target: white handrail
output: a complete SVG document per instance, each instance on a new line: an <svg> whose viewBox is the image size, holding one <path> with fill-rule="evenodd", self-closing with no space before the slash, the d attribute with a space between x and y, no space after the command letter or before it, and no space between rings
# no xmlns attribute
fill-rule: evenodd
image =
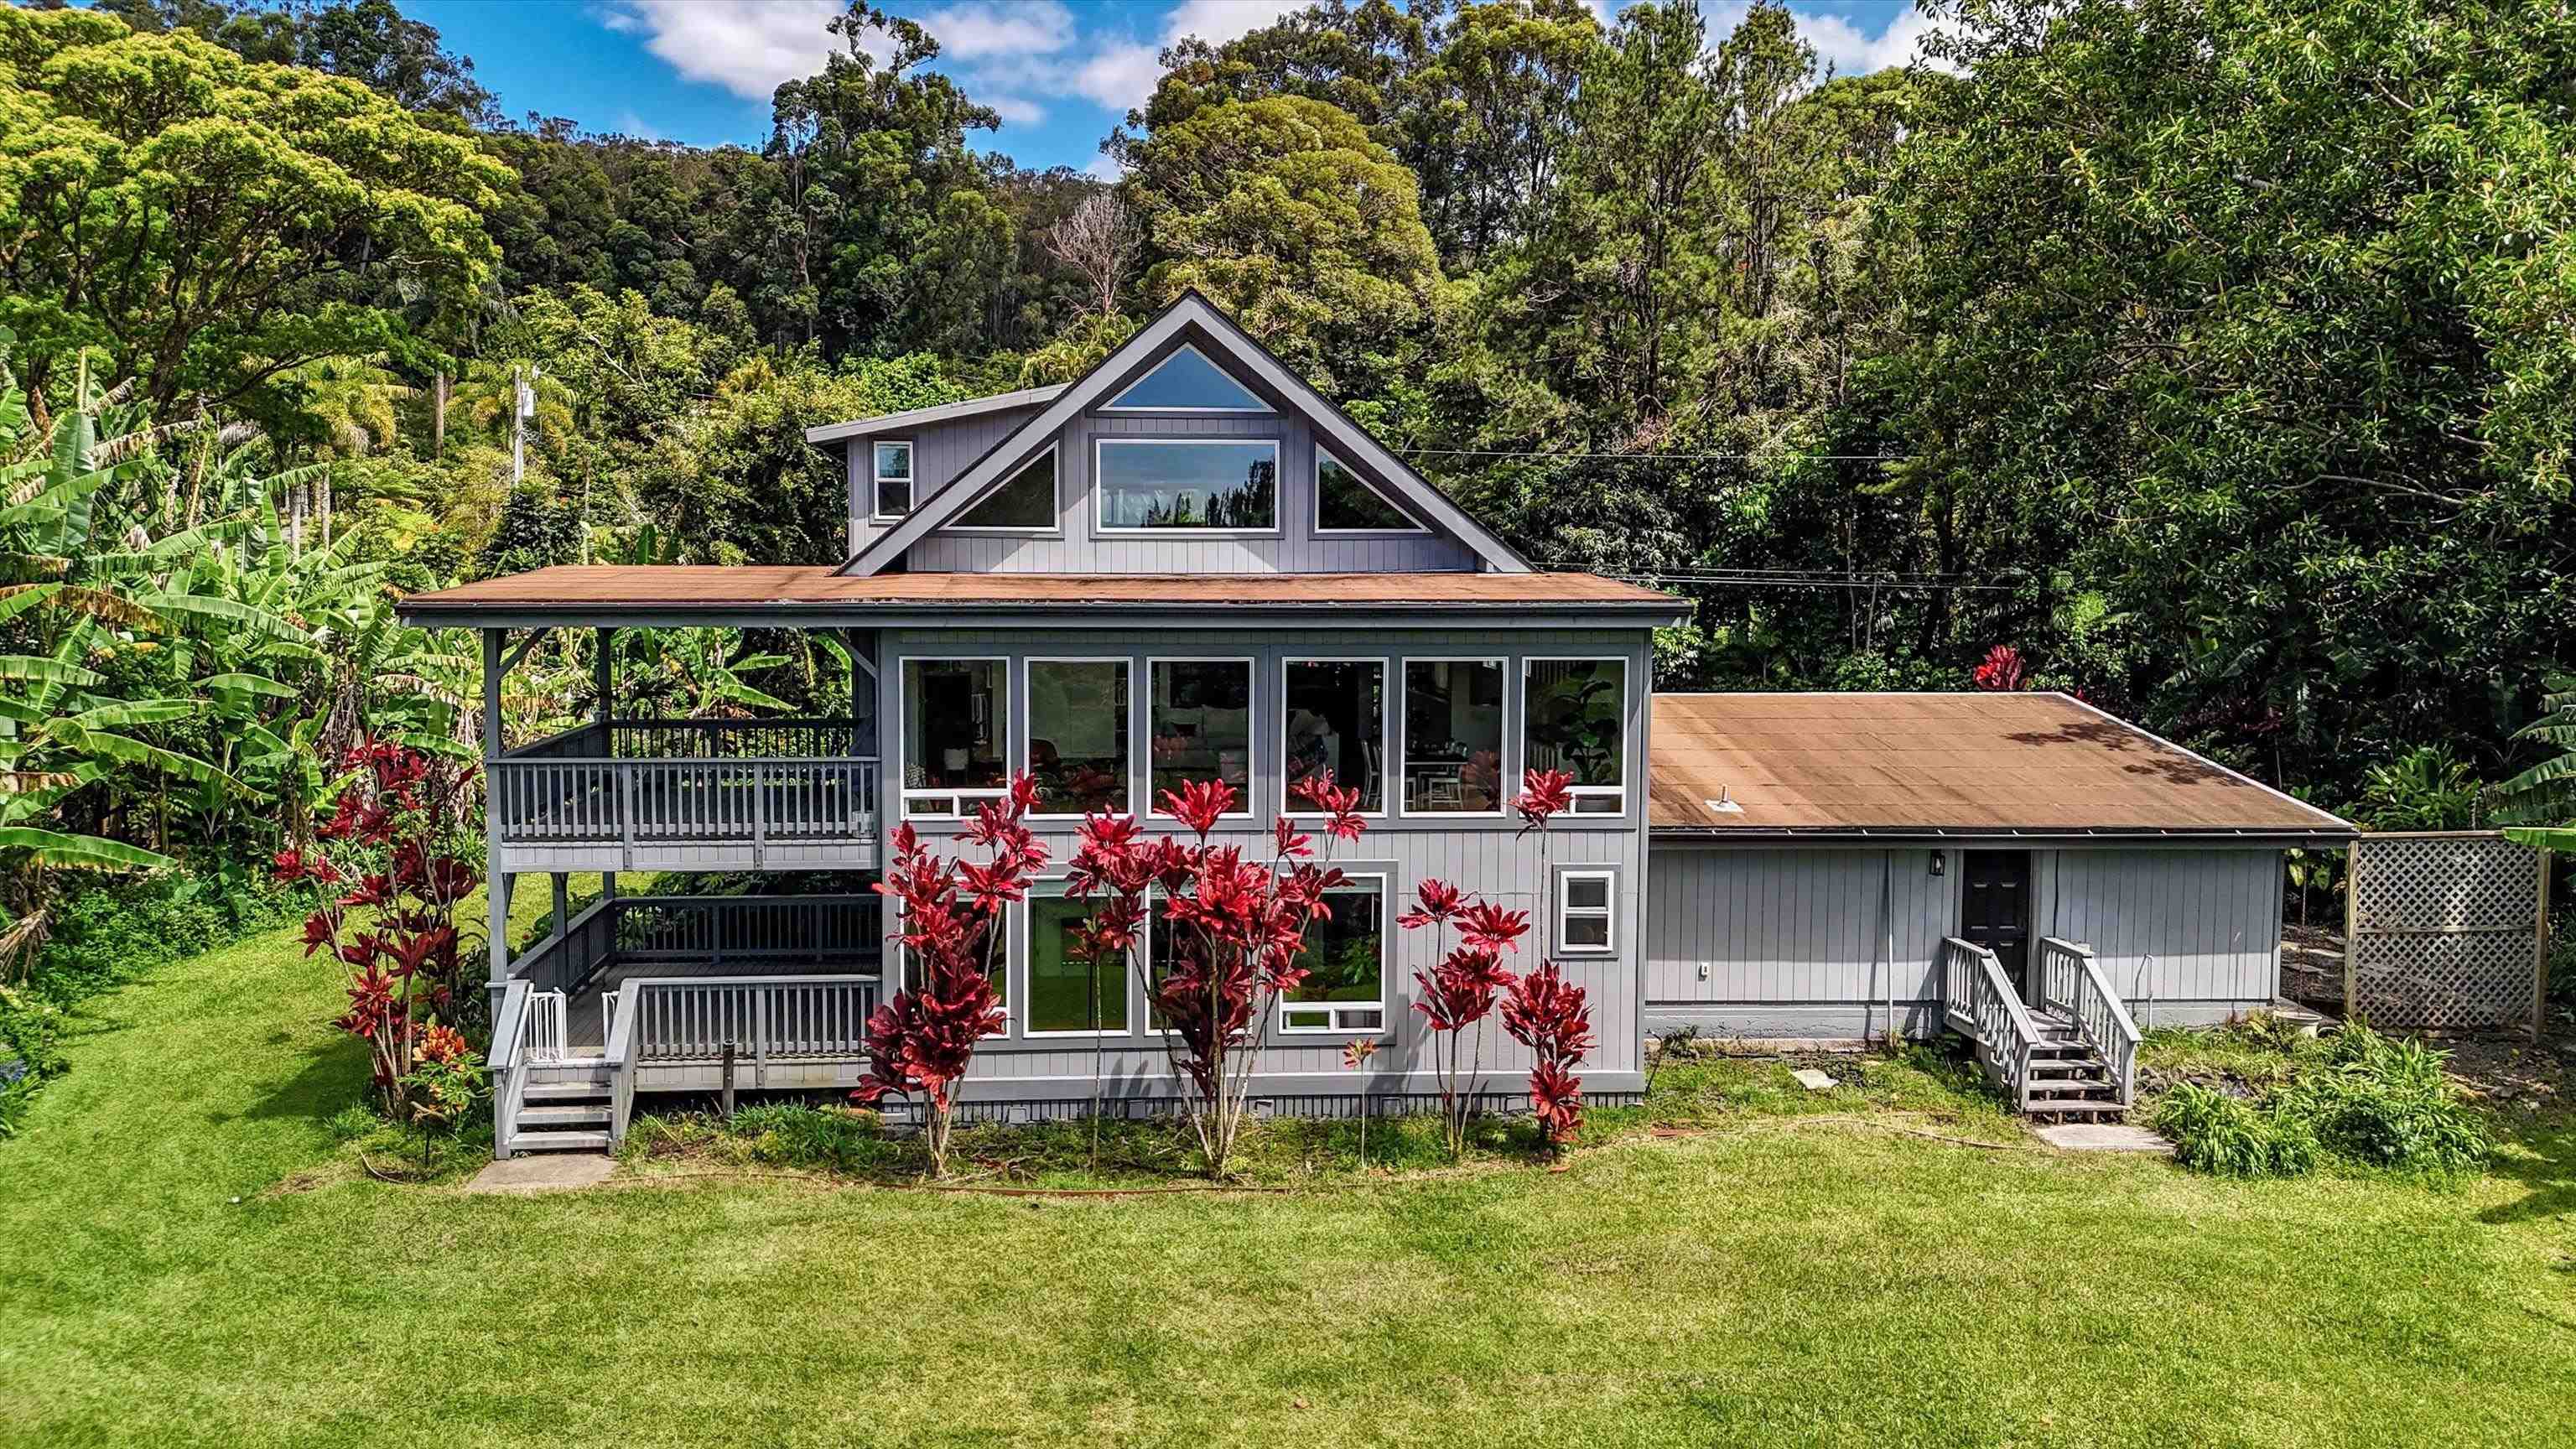
<svg viewBox="0 0 2576 1449"><path fill-rule="evenodd" d="M2112 1072L2122 1105L2134 1104L2134 1067L2142 1036L2120 997L2110 986L2090 945L2049 937L2040 941L2044 973L2053 980L2062 973L2068 986L2062 1004L2089 1045L2101 1054Z"/></svg>
<svg viewBox="0 0 2576 1449"><path fill-rule="evenodd" d="M551 1064L562 1061L568 1039L567 1026L567 1001L564 993L558 990L530 991L526 999L525 1022L521 1037L523 1058L530 1063Z"/></svg>
<svg viewBox="0 0 2576 1449"><path fill-rule="evenodd" d="M491 1076L494 1107L496 1157L508 1158L511 1154L528 1075L522 1058L522 1038L527 999L533 989L526 979L512 979L505 984L502 1000L494 1016L494 1031L486 1064Z"/></svg>

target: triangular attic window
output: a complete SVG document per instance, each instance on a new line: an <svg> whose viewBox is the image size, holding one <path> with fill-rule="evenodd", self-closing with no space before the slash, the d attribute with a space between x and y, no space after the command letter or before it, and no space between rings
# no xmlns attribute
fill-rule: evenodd
<svg viewBox="0 0 2576 1449"><path fill-rule="evenodd" d="M1272 409L1195 349L1185 345L1107 404L1103 410L1268 412Z"/></svg>

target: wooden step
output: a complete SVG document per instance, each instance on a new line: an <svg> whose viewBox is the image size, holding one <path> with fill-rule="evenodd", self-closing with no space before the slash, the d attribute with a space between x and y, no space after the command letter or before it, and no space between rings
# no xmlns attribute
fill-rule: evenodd
<svg viewBox="0 0 2576 1449"><path fill-rule="evenodd" d="M546 1130L515 1134L510 1145L512 1152L564 1150L604 1151L609 1146L606 1131Z"/></svg>
<svg viewBox="0 0 2576 1449"><path fill-rule="evenodd" d="M516 1124L521 1129L552 1127L584 1127L607 1124L610 1116L610 1107L602 1103L594 1105L568 1105L525 1107L517 1115Z"/></svg>
<svg viewBox="0 0 2576 1449"><path fill-rule="evenodd" d="M2044 1095L2058 1096L2105 1091L2116 1091L2116 1084L2105 1080L2056 1079L2052 1080L2033 1080L2029 1088L2033 1096Z"/></svg>
<svg viewBox="0 0 2576 1449"><path fill-rule="evenodd" d="M533 1065L527 1068L528 1080L531 1084L588 1084L606 1086L613 1080L606 1064L567 1063L557 1064Z"/></svg>
<svg viewBox="0 0 2576 1449"><path fill-rule="evenodd" d="M611 1095L610 1084L589 1082L539 1082L532 1082L524 1089L523 1100L530 1102L582 1102L593 1101L605 1103Z"/></svg>
<svg viewBox="0 0 2576 1449"><path fill-rule="evenodd" d="M2028 1110L2031 1115L2085 1114L2090 1115L2122 1114L2130 1110L2128 1106L2117 1101L2071 1100L2034 1101Z"/></svg>

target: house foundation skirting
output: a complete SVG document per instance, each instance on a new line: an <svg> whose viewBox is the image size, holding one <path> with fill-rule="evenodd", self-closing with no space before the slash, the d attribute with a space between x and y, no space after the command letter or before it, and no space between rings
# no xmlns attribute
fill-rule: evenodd
<svg viewBox="0 0 2576 1449"><path fill-rule="evenodd" d="M1644 1030L1649 1038L1683 1027L1696 1027L1702 1037L1849 1043L1884 1039L1891 1010L1886 1002L1790 1003L1744 1002L1650 1002L1643 1012ZM2238 1000L2128 1001L2128 1011L2141 1029L2169 1026L2201 1027L2219 1025L2273 1006L2270 998ZM1927 1039L1943 1032L1940 1002L1899 1000L1892 1005L1900 1030L1910 1038Z"/></svg>

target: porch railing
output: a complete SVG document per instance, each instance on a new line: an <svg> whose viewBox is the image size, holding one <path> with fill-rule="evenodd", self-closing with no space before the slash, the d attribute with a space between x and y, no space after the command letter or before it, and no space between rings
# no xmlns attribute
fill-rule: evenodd
<svg viewBox="0 0 2576 1449"><path fill-rule="evenodd" d="M1980 1061L2017 1111L2028 1112L2031 1106L2032 1060L2040 1039L2036 1026L1992 950L1955 937L1943 940L1940 961L1945 1013L1953 1025L1972 1035Z"/></svg>
<svg viewBox="0 0 2576 1449"><path fill-rule="evenodd" d="M728 1042L750 1088L762 1087L771 1064L810 1060L846 1060L864 1055L867 1022L877 1003L880 979L872 976L763 976L726 978L642 978L625 981L618 990L605 1053L612 1080L612 1141L622 1140L631 1115L636 1070L641 1066L704 1065L721 1061Z"/></svg>
<svg viewBox="0 0 2576 1449"><path fill-rule="evenodd" d="M871 726L850 720L639 720L581 726L512 751L490 764L490 819L504 841L573 845L752 844L874 840L876 833L877 763Z"/></svg>
<svg viewBox="0 0 2576 1449"><path fill-rule="evenodd" d="M619 963L760 961L770 963L822 964L878 954L884 947L881 898L869 893L768 897L620 897L614 904L613 950Z"/></svg>
<svg viewBox="0 0 2576 1449"><path fill-rule="evenodd" d="M2039 942L2037 1003L2043 1010L2063 1012L2074 1022L2083 1039L2104 1059L2116 1082L2121 1105L2134 1105L2135 1061L2142 1036L2118 994L2111 989L2089 945L2047 936Z"/></svg>
<svg viewBox="0 0 2576 1449"><path fill-rule="evenodd" d="M508 981L495 1019L489 1057L494 1108L497 1155L510 1156L532 1067L562 1061L567 1041L566 999L560 991L542 990L524 978Z"/></svg>

